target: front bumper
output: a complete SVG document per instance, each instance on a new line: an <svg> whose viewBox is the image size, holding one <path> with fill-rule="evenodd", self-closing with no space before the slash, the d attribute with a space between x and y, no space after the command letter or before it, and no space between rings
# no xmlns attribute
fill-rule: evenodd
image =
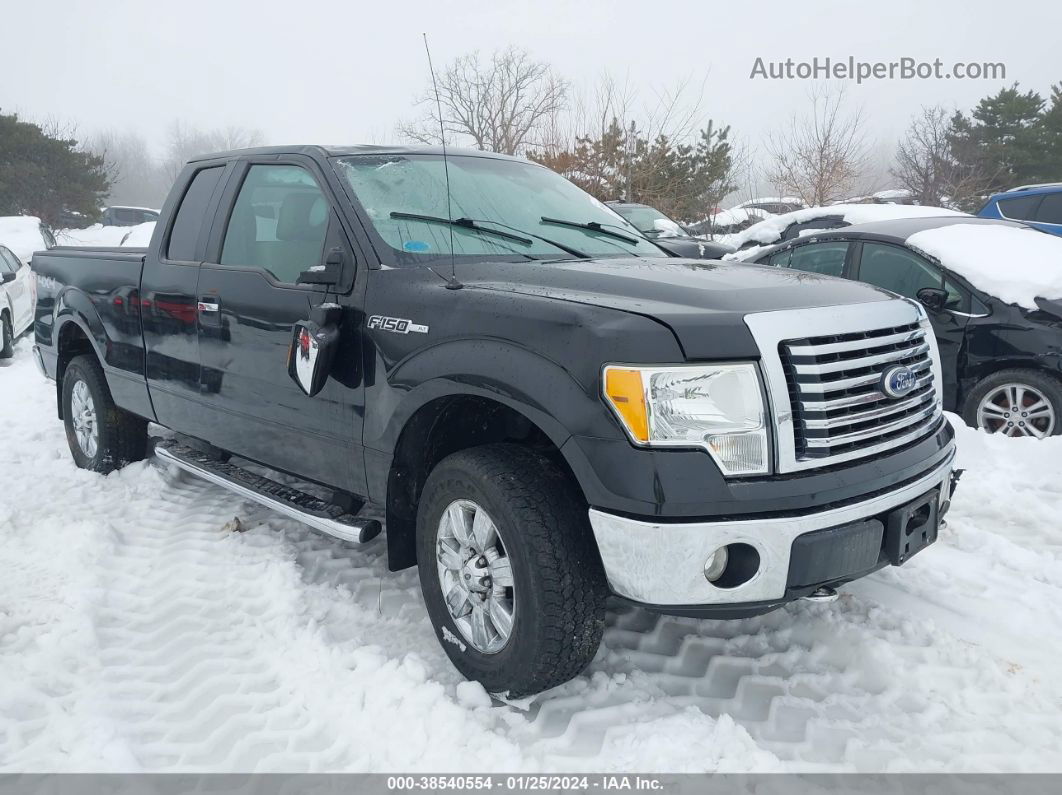
<svg viewBox="0 0 1062 795"><path fill-rule="evenodd" d="M817 512L709 522L671 523L644 521L591 509L590 520L610 586L616 595L657 609L691 613L699 606L747 606L768 609L796 596L789 587L790 563L794 541L805 534L851 525L881 516L939 487L942 508L949 499L954 455L953 446L944 460L923 475L869 498ZM759 555L759 567L750 580L731 588L717 587L704 577L704 562L721 546L738 543L751 545ZM878 567L844 573L834 580L854 579Z"/></svg>

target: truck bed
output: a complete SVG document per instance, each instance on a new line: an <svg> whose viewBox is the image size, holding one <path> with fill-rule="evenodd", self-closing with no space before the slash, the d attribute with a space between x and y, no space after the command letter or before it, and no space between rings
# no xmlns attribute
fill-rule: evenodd
<svg viewBox="0 0 1062 795"><path fill-rule="evenodd" d="M82 347L90 346L107 372L116 403L130 410L143 410L148 405L145 378L145 361L141 314L146 299L141 294L141 279L147 248L81 247L63 246L34 254L31 263L37 286L37 303L35 313L35 332L41 363L48 377L56 378L59 342L62 335L77 336Z"/></svg>

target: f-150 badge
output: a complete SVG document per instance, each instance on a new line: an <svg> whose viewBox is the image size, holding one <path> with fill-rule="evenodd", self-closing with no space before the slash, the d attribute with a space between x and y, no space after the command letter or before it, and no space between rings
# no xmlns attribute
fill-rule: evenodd
<svg viewBox="0 0 1062 795"><path fill-rule="evenodd" d="M368 318L368 329L379 329L383 331L388 331L401 334L414 333L428 333L429 327L425 325L416 324L408 319L375 315Z"/></svg>

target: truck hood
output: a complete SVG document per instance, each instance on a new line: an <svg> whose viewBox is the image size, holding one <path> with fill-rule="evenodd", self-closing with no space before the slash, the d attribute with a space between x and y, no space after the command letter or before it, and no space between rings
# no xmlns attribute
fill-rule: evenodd
<svg viewBox="0 0 1062 795"><path fill-rule="evenodd" d="M668 326L679 340L688 359L759 357L759 351L742 318L749 313L866 303L895 299L890 293L859 283L815 274L751 265L700 260L621 258L548 263L482 263L461 265L457 276L467 288L495 290L587 304L645 316Z"/></svg>

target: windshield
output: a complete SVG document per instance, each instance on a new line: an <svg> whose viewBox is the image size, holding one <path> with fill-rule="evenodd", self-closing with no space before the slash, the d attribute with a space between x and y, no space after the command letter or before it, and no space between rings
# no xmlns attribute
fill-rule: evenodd
<svg viewBox="0 0 1062 795"><path fill-rule="evenodd" d="M654 208L645 206L619 206L615 210L646 235L663 238L668 237L690 237L679 224Z"/></svg>
<svg viewBox="0 0 1062 795"><path fill-rule="evenodd" d="M547 168L522 161L464 155L449 156L450 209L448 213L443 157L432 154L351 155L337 159L337 171L348 182L382 242L390 248L392 264L429 264L450 259L451 232L457 261L552 259L570 259L574 256L566 248L594 257L661 257L666 256L606 206ZM543 218L602 225L603 232L544 222ZM452 226L445 223L447 218L476 220L476 226ZM483 230L514 232L504 237ZM427 218L395 217L413 214ZM528 235L522 239L516 230Z"/></svg>

